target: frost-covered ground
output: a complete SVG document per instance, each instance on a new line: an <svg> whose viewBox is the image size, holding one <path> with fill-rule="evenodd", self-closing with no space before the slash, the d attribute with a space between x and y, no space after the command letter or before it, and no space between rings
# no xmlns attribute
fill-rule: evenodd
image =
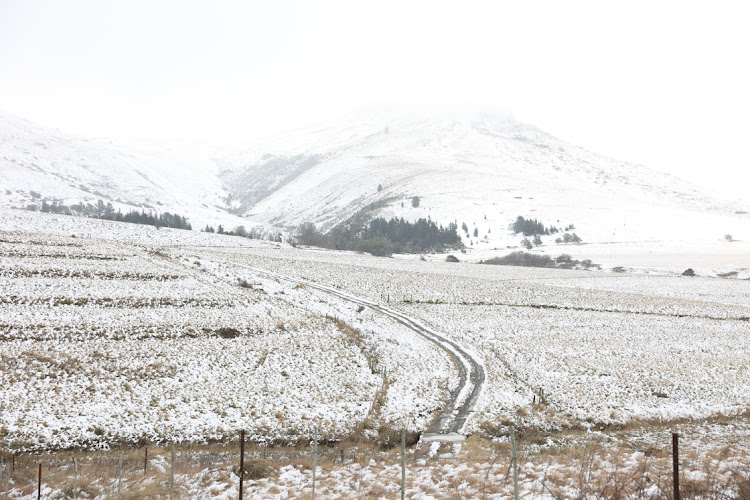
<svg viewBox="0 0 750 500"><path fill-rule="evenodd" d="M404 335L404 328L394 322L315 291L258 278L248 271L199 259L118 242L4 231L0 236L0 280L3 292L0 302L0 432L4 447L17 450L80 447L105 447L119 441L198 441L223 439L244 428L255 441L285 441L311 434L315 428L328 437L347 436L369 416L373 428L392 422L424 429L457 379L445 355L422 339ZM147 228L123 224L109 225L117 230L141 229L141 243L148 243L153 233ZM238 238L213 238L225 244Z"/></svg>
<svg viewBox="0 0 750 500"><path fill-rule="evenodd" d="M216 258L250 265L327 284L375 300L390 301L391 306L421 320L471 350L483 361L489 378L468 429L477 430L484 424L494 428L501 422L552 429L630 424L644 420L656 421L740 414L750 407L750 372L750 286L746 280L639 275L599 272L537 269L381 259L353 254L281 248L272 254L251 249L228 252L222 249L205 250ZM543 394L546 405L534 405Z"/></svg>
<svg viewBox="0 0 750 500"><path fill-rule="evenodd" d="M408 259L383 259L216 235L4 210L0 238L0 333L3 386L0 402L0 432L10 447L65 447L144 439L190 441L220 439L245 427L254 439L283 440L309 434L315 426L332 436L345 436L370 418L369 428L384 424L424 429L457 383L457 373L443 352L405 327L374 312L317 290L260 275L255 268L328 285L357 296L384 303L419 320L467 349L483 362L488 378L466 430L503 434L506 423L553 432L567 429L594 429L708 418L736 419L750 407L750 280L507 267Z"/></svg>

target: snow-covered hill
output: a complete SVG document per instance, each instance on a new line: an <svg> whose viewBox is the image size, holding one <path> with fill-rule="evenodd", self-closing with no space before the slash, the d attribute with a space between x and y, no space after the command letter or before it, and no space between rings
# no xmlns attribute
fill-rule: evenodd
<svg viewBox="0 0 750 500"><path fill-rule="evenodd" d="M20 208L48 199L68 203L107 201L124 210L134 207L185 214L196 228L220 224L230 228L240 225L270 224L289 230L308 220L326 231L376 202L372 216L416 218L428 217L439 223L466 224L468 231L460 234L468 247L481 250L518 246L520 239L507 228L518 215L562 228L575 224L575 232L587 242L717 241L729 233L737 239L750 239L750 202L730 202L672 176L600 156L506 117L409 119L382 114L369 114L256 141L237 154L187 143L168 147L127 147L70 137L31 124L23 120L0 115L0 206ZM545 245L553 245L557 234L542 238ZM415 196L421 199L418 208L411 205Z"/></svg>
<svg viewBox="0 0 750 500"><path fill-rule="evenodd" d="M244 222L240 219L227 213L225 203L227 193L216 173L217 166L214 159L216 152L213 148L192 144L165 147L144 145L127 147L104 141L89 140L70 136L34 125L24 120L0 114L0 206L19 208L55 201L67 205L86 203L96 204L99 199L125 211L144 208L148 211L177 213L188 217L195 228L208 224L233 227Z"/></svg>
<svg viewBox="0 0 750 500"><path fill-rule="evenodd" d="M356 121L350 126L331 126L290 134L224 164L231 167L222 176L244 211L262 220L288 228L309 220L327 230L376 201L385 204L374 213L384 216L429 217L440 223L467 223L470 235L463 234L464 243L487 248L517 244L520 238L510 235L507 225L519 215L562 227L573 224L584 241L615 241L719 239L725 234L748 232L750 203L731 203L679 179L640 166L600 156L546 134L536 128L506 118L465 120L446 119L406 120L379 115ZM411 197L420 197L420 207L412 207Z"/></svg>

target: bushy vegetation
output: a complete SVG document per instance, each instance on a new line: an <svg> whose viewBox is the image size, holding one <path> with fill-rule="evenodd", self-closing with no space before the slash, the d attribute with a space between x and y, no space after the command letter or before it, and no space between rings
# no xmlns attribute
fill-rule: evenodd
<svg viewBox="0 0 750 500"><path fill-rule="evenodd" d="M101 216L98 218L109 220L156 226L157 227L166 227L180 229L191 230L192 228L186 218L178 215L167 212L163 212L157 216L151 213L132 211L125 214L118 210L116 213Z"/></svg>
<svg viewBox="0 0 750 500"><path fill-rule="evenodd" d="M218 229L215 229L213 226L207 225L200 231L210 233L215 233L224 235L245 237L251 239L264 240L276 242L282 242L283 240L282 234L278 231L274 232L268 231L262 227L254 227L248 230L242 225L236 227L232 230L226 231L222 225L218 225Z"/></svg>
<svg viewBox="0 0 750 500"><path fill-rule="evenodd" d="M391 241L385 238L377 237L376 238L364 239L358 240L355 250L372 254L374 256L391 256L393 253L393 245Z"/></svg>
<svg viewBox="0 0 750 500"><path fill-rule="evenodd" d="M451 248L460 246L460 238L457 232L457 225L452 223L446 228L428 219L422 218L413 223L400 218L389 219L377 218L360 226L351 222L333 229L329 234L324 234L317 229L313 223L304 223L299 226L293 237L293 243L332 249L361 251L380 256L387 256L393 253L418 253L430 250L441 251L447 247Z"/></svg>
<svg viewBox="0 0 750 500"><path fill-rule="evenodd" d="M562 238L556 238L554 243L561 244L575 243L577 244L582 242L582 240L576 233L568 234L570 233L565 233Z"/></svg>
<svg viewBox="0 0 750 500"><path fill-rule="evenodd" d="M479 262L483 264L504 265L530 267L557 268L565 269L580 268L587 269L600 266L598 264L594 264L589 260L576 260L567 254L563 254L553 259L546 255L539 255L521 251L517 251L501 257L497 257L484 261Z"/></svg>
<svg viewBox="0 0 750 500"><path fill-rule="evenodd" d="M545 234L546 235L557 233L559 230L555 226L545 227L544 224L536 219L526 219L522 216L518 216L515 222L510 225L510 229L516 234L521 233L525 236L529 236Z"/></svg>
<svg viewBox="0 0 750 500"><path fill-rule="evenodd" d="M312 222L305 222L298 227L293 237L292 244L297 244L331 249L336 248L331 237L320 232Z"/></svg>
<svg viewBox="0 0 750 500"><path fill-rule="evenodd" d="M554 262L548 255L539 255L521 251L516 251L501 257L497 257L479 262L483 264L520 266L527 267L556 267Z"/></svg>
<svg viewBox="0 0 750 500"><path fill-rule="evenodd" d="M378 218L371 221L361 232L362 239L382 238L389 240L401 250L416 252L438 247L457 245L460 241L457 231L457 224L451 223L446 228L428 219L421 218L412 223L403 219L393 218L389 220Z"/></svg>
<svg viewBox="0 0 750 500"><path fill-rule="evenodd" d="M191 230L192 226L184 216L167 212L158 213L132 210L126 213L114 209L113 205L109 202L105 204L102 200L98 200L97 205L81 203L67 206L55 201L50 204L44 199L39 211L65 215L79 215L106 220L164 227Z"/></svg>

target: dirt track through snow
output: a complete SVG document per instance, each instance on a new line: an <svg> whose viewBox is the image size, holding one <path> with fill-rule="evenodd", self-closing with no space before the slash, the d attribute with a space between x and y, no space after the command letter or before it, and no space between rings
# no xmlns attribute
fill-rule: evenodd
<svg viewBox="0 0 750 500"><path fill-rule="evenodd" d="M448 339L414 319L384 305L344 292L333 287L302 279L286 276L250 266L242 266L266 278L273 278L297 284L303 284L311 288L322 291L358 305L365 306L393 319L436 345L446 352L453 361L459 372L459 384L451 393L437 419L432 423L427 432L433 434L441 434L460 433L480 395L485 379L485 373L482 364L457 343Z"/></svg>

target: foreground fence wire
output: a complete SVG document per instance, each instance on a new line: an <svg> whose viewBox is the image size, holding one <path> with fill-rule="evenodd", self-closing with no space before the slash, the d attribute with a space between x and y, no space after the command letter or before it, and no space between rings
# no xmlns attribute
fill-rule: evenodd
<svg viewBox="0 0 750 500"><path fill-rule="evenodd" d="M131 497L196 498L219 492L231 498L262 498L265 491L289 490L293 498L328 498L334 487L351 489L351 497L369 494L394 497L414 498L418 488L429 488L434 498L518 498L518 490L522 498L568 498L575 496L598 498L662 498L671 500L701 498L750 499L750 458L742 452L734 453L725 449L706 454L684 442L681 451L678 447L678 436L673 434L671 444L666 434L664 447L644 453L627 450L609 450L604 446L587 447L556 455L535 454L531 445L519 442L518 461L514 446L452 452L445 446L436 451L428 445L387 449L363 446L348 447L342 444L320 446L315 442L295 447L270 448L245 442L244 437L229 443L210 445L154 445L97 452L62 452L51 454L5 454L0 463L0 499L23 498L117 498L126 492ZM296 479L291 486L283 482L293 471ZM422 486L425 477L432 477L434 486Z"/></svg>

